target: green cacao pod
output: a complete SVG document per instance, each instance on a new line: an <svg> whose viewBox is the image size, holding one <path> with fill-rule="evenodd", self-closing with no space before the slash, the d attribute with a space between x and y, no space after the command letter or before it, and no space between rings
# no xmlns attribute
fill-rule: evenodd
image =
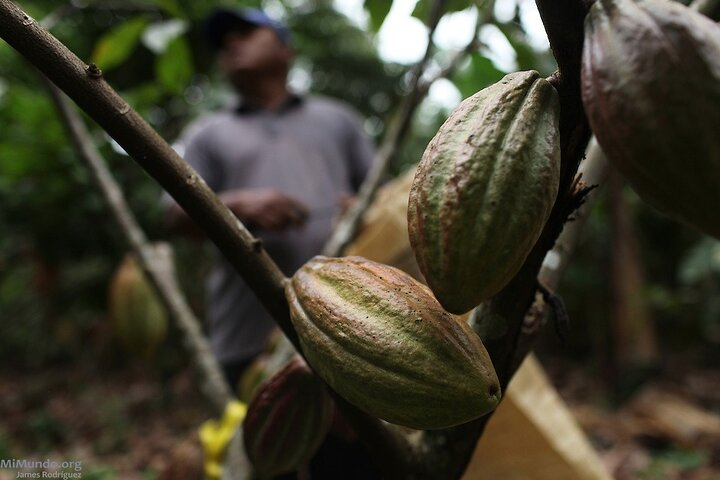
<svg viewBox="0 0 720 480"><path fill-rule="evenodd" d="M582 59L582 97L589 121L600 145L610 161L627 179L636 192L651 206L720 239L720 66L720 27L709 19L676 2L661 0L597 0L586 18L585 38Z"/></svg>
<svg viewBox="0 0 720 480"><path fill-rule="evenodd" d="M429 286L444 308L455 314L466 312L501 290L519 270L538 238L548 218L558 191L560 158L559 137L559 102L556 90L535 71L513 73L463 101L444 123L427 147L415 175L409 196L408 225L410 240L420 268Z"/></svg>
<svg viewBox="0 0 720 480"><path fill-rule="evenodd" d="M243 438L247 454L257 474L263 477L268 477L296 470L311 459L327 435L333 419L334 404L323 382L315 375L302 358L296 355L287 365L259 387L249 404L243 426Z"/></svg>
<svg viewBox="0 0 720 480"><path fill-rule="evenodd" d="M487 352L478 337L466 323L443 310L428 288L400 270L359 257L331 258L316 256L297 271L287 285L286 293L294 326L298 334L303 353L316 373L346 400L370 414L390 422L418 429L435 429L449 427L475 419L494 409L500 398L499 382Z"/></svg>
<svg viewBox="0 0 720 480"><path fill-rule="evenodd" d="M149 360L154 354L158 346L165 339L168 321L165 307L158 298L154 288L149 282L133 254L127 254L112 278L109 289L109 309L114 331L124 349L131 355L142 360Z"/></svg>

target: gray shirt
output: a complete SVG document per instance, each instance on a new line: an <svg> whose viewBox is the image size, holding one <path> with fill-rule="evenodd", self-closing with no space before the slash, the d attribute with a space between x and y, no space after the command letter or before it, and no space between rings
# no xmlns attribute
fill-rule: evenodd
<svg viewBox="0 0 720 480"><path fill-rule="evenodd" d="M276 112L243 108L210 114L189 127L179 141L185 157L215 192L246 188L274 188L302 202L310 210L305 226L275 233L255 229L251 232L261 239L268 253L288 276L319 252L331 231L333 221L339 210L337 202L340 195L356 192L372 161L373 149L355 113L337 101L319 97L293 98ZM260 353L274 322L250 289L231 266L219 257L208 279L206 298L211 344L218 359L223 364L246 360Z"/></svg>

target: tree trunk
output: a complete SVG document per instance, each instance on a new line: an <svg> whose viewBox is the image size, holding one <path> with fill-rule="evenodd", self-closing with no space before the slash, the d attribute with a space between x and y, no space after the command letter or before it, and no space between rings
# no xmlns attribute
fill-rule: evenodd
<svg viewBox="0 0 720 480"><path fill-rule="evenodd" d="M611 319L613 354L613 366L619 371L633 371L651 366L657 362L659 356L654 322L644 294L644 275L642 258L633 222L633 212L624 195L625 181L615 169L611 169L608 178L608 193L610 212L610 223L612 243L611 272L612 303L610 313Z"/></svg>

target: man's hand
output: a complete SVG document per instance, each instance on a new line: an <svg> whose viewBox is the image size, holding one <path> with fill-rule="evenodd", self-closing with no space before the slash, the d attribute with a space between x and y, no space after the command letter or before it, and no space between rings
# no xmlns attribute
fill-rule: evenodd
<svg viewBox="0 0 720 480"><path fill-rule="evenodd" d="M273 189L242 189L220 193L220 198L238 218L249 226L271 231L281 231L288 228L302 226L306 220L308 215L307 208L297 200Z"/></svg>

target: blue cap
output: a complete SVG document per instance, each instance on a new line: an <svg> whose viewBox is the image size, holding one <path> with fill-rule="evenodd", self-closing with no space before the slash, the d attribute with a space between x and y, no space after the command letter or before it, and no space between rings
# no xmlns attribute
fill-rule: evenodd
<svg viewBox="0 0 720 480"><path fill-rule="evenodd" d="M244 24L248 25L269 27L274 31L281 40L286 44L290 44L290 33L287 27L282 23L269 17L264 11L256 8L217 8L205 19L204 28L205 35L211 46L215 49L220 49L224 37L226 33L235 29Z"/></svg>

